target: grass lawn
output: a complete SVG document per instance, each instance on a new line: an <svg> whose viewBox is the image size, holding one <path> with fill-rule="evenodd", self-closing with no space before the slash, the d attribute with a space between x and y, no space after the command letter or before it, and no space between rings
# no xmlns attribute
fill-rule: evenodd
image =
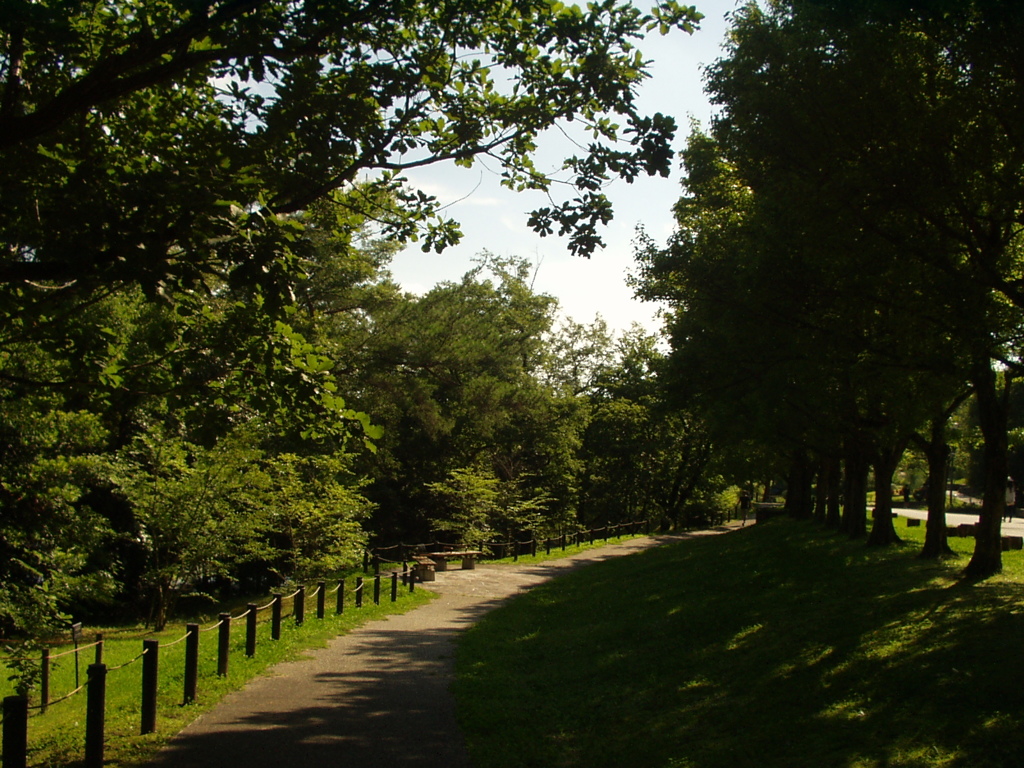
<svg viewBox="0 0 1024 768"><path fill-rule="evenodd" d="M689 541L594 565L538 587L490 614L466 634L458 652L456 692L462 721L477 768L587 766L674 768L812 767L885 768L1018 768L1024 758L1024 559L1021 552L1004 553L1005 575L974 586L957 581L974 541L952 540L962 557L938 563L917 559L923 528L898 528L908 545L876 550L804 523L781 519L728 534Z"/></svg>
<svg viewBox="0 0 1024 768"><path fill-rule="evenodd" d="M400 586L397 603L390 602L390 583L383 584L380 605L374 605L371 591L372 578L368 578L363 608L355 609L350 579L345 609L341 615L335 614L336 595L328 598L324 619L317 620L315 602L306 606L305 622L297 627L293 616L283 619L281 640L275 641L270 638L269 610L260 614L255 657L245 657L245 619L232 621L229 671L226 677L217 676L217 631L209 631L216 622L216 616L194 618L202 623L199 648L199 676L196 702L183 706L184 678L184 644L168 645L185 634L184 623L175 623L158 635L139 627L104 629L104 661L110 669L107 680L105 750L106 766L133 766L145 763L168 739L226 695L279 662L293 658L310 648L323 647L329 640L371 620L410 610L432 599L432 594L419 588L412 593ZM81 766L84 754L86 690L63 701L52 705L46 713L30 712L28 736L28 765L37 768ZM140 736L141 663L135 659L141 652L143 639L160 639L157 733ZM55 700L75 688L75 661L73 655L60 657L53 665L50 697ZM80 681L85 682L87 666L94 661L95 650L91 648L80 653ZM0 691L5 697L14 693L10 680L0 680ZM38 703L37 692L30 696L30 706ZM65 651L68 647L54 647L53 655ZM92 628L82 644L92 642ZM291 603L285 602L286 613L290 613Z"/></svg>

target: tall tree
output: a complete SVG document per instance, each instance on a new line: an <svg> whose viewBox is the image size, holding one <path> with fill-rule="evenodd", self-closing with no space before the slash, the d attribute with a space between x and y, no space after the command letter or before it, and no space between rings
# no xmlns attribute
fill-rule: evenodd
<svg viewBox="0 0 1024 768"><path fill-rule="evenodd" d="M646 63L635 44L647 31L675 26L691 31L700 14L667 0L647 14L614 0L582 8L544 1L422 3L405 0L337 4L272 0L172 0L161 5L129 0L93 5L21 0L6 5L0 33L0 199L3 250L0 277L5 302L39 311L99 286L139 281L153 297L180 287L199 287L211 273L236 284L261 284L277 302L293 267L300 225L292 216L335 191L349 192L364 174L398 201L401 216L385 217L377 195L347 195L346 204L356 212L380 218L405 239L423 232L426 249L458 240L457 224L440 218L437 200L404 187L401 171L445 160L468 166L480 155L498 159L509 187L549 189L553 180L535 168L531 158L539 133L561 119L580 119L596 137L583 156L568 160L580 196L534 214L535 226L546 233L559 226L574 251L588 255L601 243L596 227L611 215L599 183L611 174L631 179L642 173L669 173L673 120L639 113L633 87L646 76ZM30 289L47 282L53 290Z"/></svg>
<svg viewBox="0 0 1024 768"><path fill-rule="evenodd" d="M710 90L725 108L716 133L747 170L749 183L765 191L795 187L824 215L844 219L894 246L901 268L917 276L923 316L934 321L930 338L955 338L966 374L987 414L990 470L975 552L967 572L980 577L1000 570L999 529L1005 480L1005 414L992 365L1013 365L1022 304L1018 286L1024 158L1020 133L1020 17L1004 2L982 0L951 6L940 3L907 4L878 0L851 5L811 0L770 3L767 12L750 5L739 17L729 55L710 71Z"/></svg>

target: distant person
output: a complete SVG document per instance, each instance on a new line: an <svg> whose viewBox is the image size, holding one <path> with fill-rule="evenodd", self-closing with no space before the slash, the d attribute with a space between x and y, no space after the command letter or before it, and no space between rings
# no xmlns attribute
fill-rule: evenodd
<svg viewBox="0 0 1024 768"><path fill-rule="evenodd" d="M1012 522L1013 520L1016 500L1014 482L1012 479L1008 479L1006 487L1006 522Z"/></svg>
<svg viewBox="0 0 1024 768"><path fill-rule="evenodd" d="M744 526L747 519L751 505L751 497L748 491L744 489L740 491L739 500L739 504Z"/></svg>

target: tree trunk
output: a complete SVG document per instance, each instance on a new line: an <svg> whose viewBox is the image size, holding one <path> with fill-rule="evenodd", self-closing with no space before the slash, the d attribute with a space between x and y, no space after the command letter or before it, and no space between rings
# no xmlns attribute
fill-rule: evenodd
<svg viewBox="0 0 1024 768"><path fill-rule="evenodd" d="M945 489L950 450L945 438L946 414L932 420L929 440L923 441L923 449L928 462L930 480L928 484L927 495L928 512L927 516L925 540L920 557L928 559L936 559L954 554L947 541L945 508L946 500Z"/></svg>
<svg viewBox="0 0 1024 768"><path fill-rule="evenodd" d="M805 520L810 519L813 511L813 506L811 495L813 484L813 470L806 454L802 451L796 451L791 460L785 506L785 510L788 515L796 519Z"/></svg>
<svg viewBox="0 0 1024 768"><path fill-rule="evenodd" d="M165 629L169 616L169 609L171 601L171 589L170 584L160 580L156 585L155 594L155 600L153 626L155 632L160 632Z"/></svg>
<svg viewBox="0 0 1024 768"><path fill-rule="evenodd" d="M976 361L971 375L978 409L979 422L984 441L982 474L983 478L983 495L981 511L976 529L975 549L965 572L966 578L981 579L1001 572L1001 524L1005 511L1008 464L1007 408L1009 380L999 393L997 377L988 359Z"/></svg>
<svg viewBox="0 0 1024 768"><path fill-rule="evenodd" d="M841 459L837 456L826 459L829 467L828 474L826 515L825 526L838 531L841 525L841 508L842 474Z"/></svg>
<svg viewBox="0 0 1024 768"><path fill-rule="evenodd" d="M827 509L830 478L830 474L832 467L830 460L824 457L819 460L818 465L817 483L815 493L814 516L815 521L823 525L827 522Z"/></svg>
<svg viewBox="0 0 1024 768"><path fill-rule="evenodd" d="M874 546L883 546L902 542L895 530L892 511L892 478L907 444L905 440L896 445L878 448L874 462L875 478L875 504L872 527L867 544Z"/></svg>
<svg viewBox="0 0 1024 768"><path fill-rule="evenodd" d="M844 503L840 527L840 531L852 538L859 539L867 535L867 517L866 510L867 478L869 464L861 448L848 446L845 459Z"/></svg>

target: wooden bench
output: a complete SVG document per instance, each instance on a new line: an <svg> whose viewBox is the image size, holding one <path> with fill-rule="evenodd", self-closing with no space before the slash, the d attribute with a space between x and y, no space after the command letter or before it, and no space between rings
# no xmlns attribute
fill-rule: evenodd
<svg viewBox="0 0 1024 768"><path fill-rule="evenodd" d="M437 571L443 571L447 570L447 561L451 559L462 559L461 567L465 570L470 570L475 568L475 563L477 558L484 554L480 551L450 551L448 552L438 552L428 553L427 556L433 560Z"/></svg>
<svg viewBox="0 0 1024 768"><path fill-rule="evenodd" d="M413 557L413 566L412 568L413 578L421 582L436 581L436 564L434 560L427 556L423 555L417 555Z"/></svg>

